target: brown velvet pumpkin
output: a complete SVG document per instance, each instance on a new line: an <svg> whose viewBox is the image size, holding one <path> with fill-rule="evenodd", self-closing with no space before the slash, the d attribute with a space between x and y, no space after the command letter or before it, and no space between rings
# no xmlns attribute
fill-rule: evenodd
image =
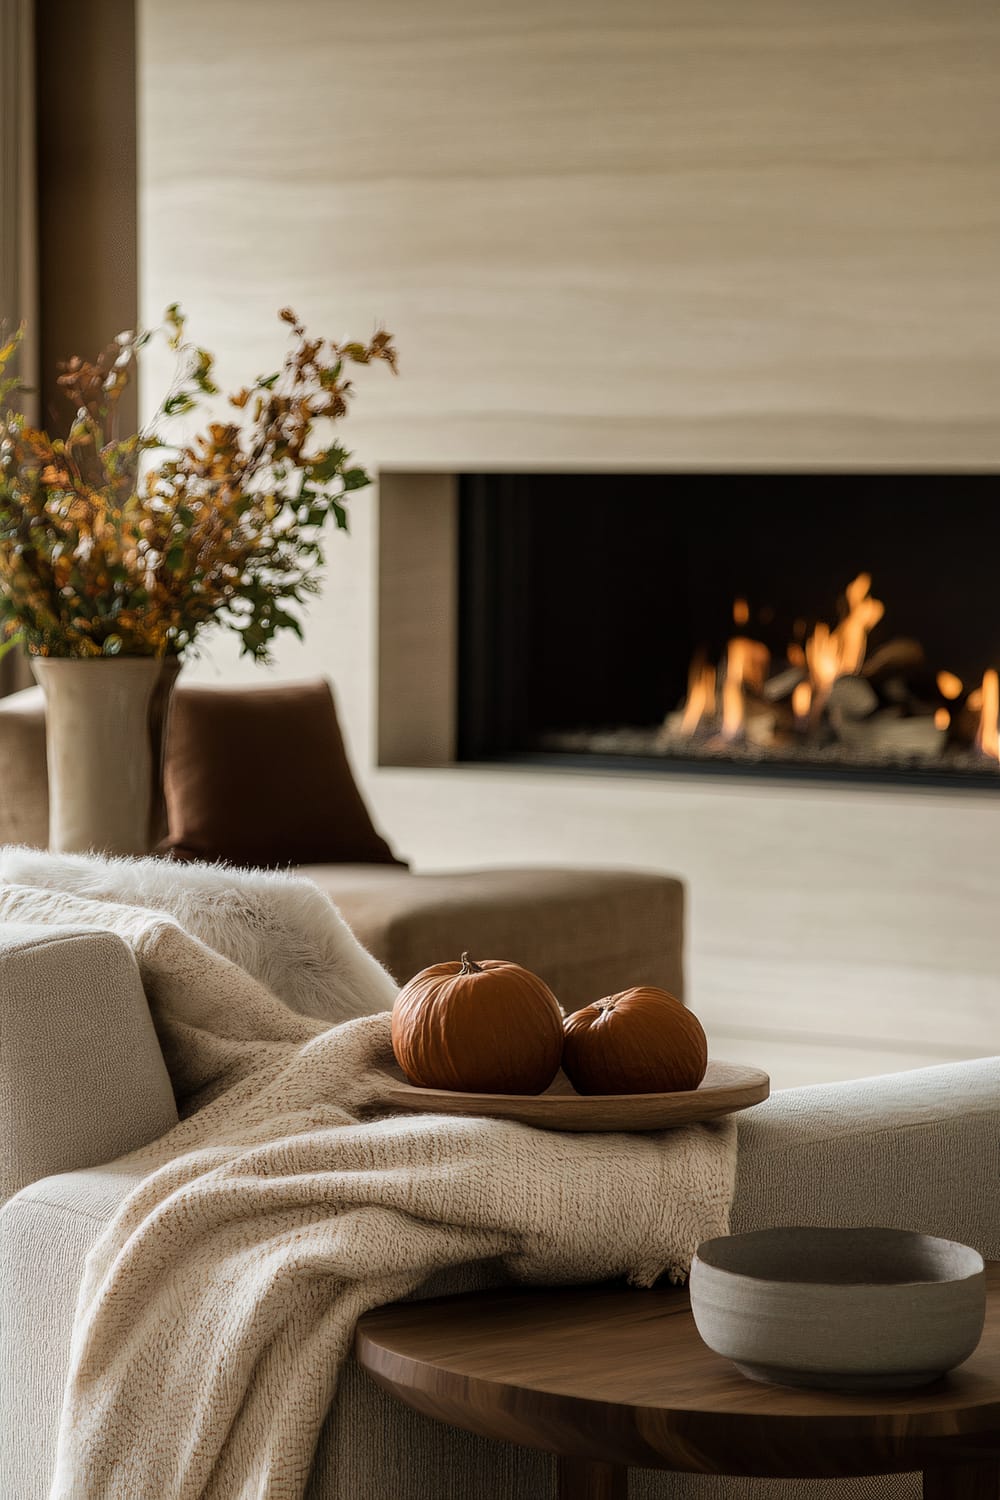
<svg viewBox="0 0 1000 1500"><path fill-rule="evenodd" d="M562 1067L573 1085L580 1094L625 1094L685 1091L697 1088L707 1069L707 1040L698 1018L669 992L653 987L636 987L598 1001L572 1014L566 1021Z"/></svg>
<svg viewBox="0 0 1000 1500"><path fill-rule="evenodd" d="M563 1015L553 993L540 978L515 963L489 959L476 964L464 953L461 962L446 962L428 967L409 981L399 993L392 1012L392 1044L397 1061L411 1083L422 1087L486 1093L539 1094L549 1086L558 1070L563 1042Z"/></svg>

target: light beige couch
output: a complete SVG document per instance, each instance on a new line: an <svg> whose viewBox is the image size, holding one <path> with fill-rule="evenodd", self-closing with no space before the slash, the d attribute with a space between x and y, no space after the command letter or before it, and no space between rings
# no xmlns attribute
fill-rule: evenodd
<svg viewBox="0 0 1000 1500"><path fill-rule="evenodd" d="M0 1495L5 1500L43 1500L47 1493L77 1290L85 1256L134 1181L113 1158L166 1131L177 1120L172 1095L131 952L111 933L53 928L0 929L0 1143L0 1314ZM996 1191L1000 1173L1000 1060L986 1060L830 1087L788 1091L741 1117L734 1229L786 1223L880 1224L915 1227L970 1242L991 1256L1000 1256ZM546 1455L482 1440L422 1418L392 1402L351 1363L320 1443L306 1500L541 1500L551 1492L552 1462ZM827 1484L697 1479L639 1470L631 1475L631 1500L861 1500L900 1500L920 1494L915 1476ZM483 1266L434 1282L425 1294L495 1281L495 1267ZM114 1500L162 1500L158 1497L121 1496Z"/></svg>

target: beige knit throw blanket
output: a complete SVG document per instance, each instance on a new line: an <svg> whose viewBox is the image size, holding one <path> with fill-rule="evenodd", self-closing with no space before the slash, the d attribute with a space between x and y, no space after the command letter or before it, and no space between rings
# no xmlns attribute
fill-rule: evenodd
<svg viewBox="0 0 1000 1500"><path fill-rule="evenodd" d="M174 1131L127 1159L146 1173L89 1256L80 1290L52 1500L300 1500L358 1317L369 1307L408 1295L434 1271L483 1258L501 1258L513 1279L539 1283L590 1282L624 1275L644 1287L662 1274L682 1278L699 1239L725 1232L735 1173L735 1130L730 1122L646 1135L563 1135L487 1119L388 1114L380 1103L391 1056L388 1013L395 987L315 887L299 879L157 863L77 860L4 850L1 860L0 920L100 927L118 933L134 951L184 1117Z"/></svg>

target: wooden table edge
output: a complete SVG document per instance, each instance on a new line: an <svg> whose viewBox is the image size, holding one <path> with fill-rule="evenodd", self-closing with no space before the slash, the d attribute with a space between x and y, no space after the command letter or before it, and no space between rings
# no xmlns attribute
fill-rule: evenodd
<svg viewBox="0 0 1000 1500"><path fill-rule="evenodd" d="M667 1408L521 1386L514 1381L451 1371L445 1366L386 1347L368 1330L386 1310L375 1309L358 1323L354 1350L359 1366L386 1391L419 1413L488 1438L515 1442L569 1459L737 1477L836 1478L911 1472L924 1468L1000 1460L1000 1393L967 1408L920 1412L922 1431L907 1431L908 1412L899 1402L885 1413L859 1412L848 1405L824 1414L707 1411L696 1407ZM776 1470L773 1460L724 1458L719 1449L749 1453L760 1446L763 1423L770 1445L791 1459ZM431 1302L476 1303L491 1293L474 1292ZM525 1288L503 1288L494 1292L525 1293ZM716 1434L724 1425L727 1437L721 1444ZM541 1295L567 1289L537 1289ZM841 1460L830 1462L834 1449Z"/></svg>

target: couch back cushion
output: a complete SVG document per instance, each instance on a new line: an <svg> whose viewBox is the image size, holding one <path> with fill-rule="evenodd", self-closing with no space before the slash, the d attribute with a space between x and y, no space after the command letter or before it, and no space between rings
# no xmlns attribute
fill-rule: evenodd
<svg viewBox="0 0 1000 1500"><path fill-rule="evenodd" d="M182 860L220 860L244 867L276 868L307 863L401 863L376 829L359 791L348 760L330 686L323 679L298 683L248 687L183 686L176 691L167 738L165 785L169 834L160 850Z"/></svg>

